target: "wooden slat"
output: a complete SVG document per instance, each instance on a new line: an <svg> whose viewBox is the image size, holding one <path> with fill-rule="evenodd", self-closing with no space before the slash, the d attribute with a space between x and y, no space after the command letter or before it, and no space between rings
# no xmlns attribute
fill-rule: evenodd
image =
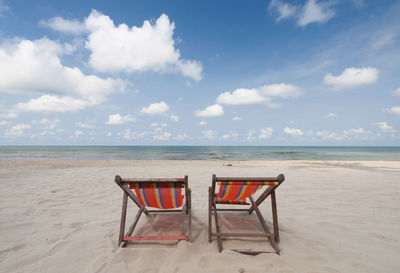
<svg viewBox="0 0 400 273"><path fill-rule="evenodd" d="M217 177L215 179L217 180L214 180L218 182L225 181L265 181L278 182L280 181L278 177Z"/></svg>
<svg viewBox="0 0 400 273"><path fill-rule="evenodd" d="M167 236L125 236L123 239L123 241L136 241L153 240L187 240L190 238L186 235L169 235Z"/></svg>
<svg viewBox="0 0 400 273"><path fill-rule="evenodd" d="M215 219L216 229L217 233L221 233L220 227L218 219L218 217L216 209L216 205L214 203L213 205L214 209L214 213ZM222 241L220 237L218 235L217 237L217 243L219 251L220 252L222 252L223 248L222 245Z"/></svg>
<svg viewBox="0 0 400 273"><path fill-rule="evenodd" d="M177 212L181 212L181 209L161 209L159 210L148 210L149 213L166 213Z"/></svg>
<svg viewBox="0 0 400 273"><path fill-rule="evenodd" d="M168 183L175 182L184 183L186 179L182 178L122 178L121 181L123 183Z"/></svg>
<svg viewBox="0 0 400 273"><path fill-rule="evenodd" d="M217 209L217 211L248 211L248 209ZM229 205L231 205L230 203Z"/></svg>
<svg viewBox="0 0 400 273"><path fill-rule="evenodd" d="M212 233L213 236L226 237L271 237L274 235L271 233Z"/></svg>

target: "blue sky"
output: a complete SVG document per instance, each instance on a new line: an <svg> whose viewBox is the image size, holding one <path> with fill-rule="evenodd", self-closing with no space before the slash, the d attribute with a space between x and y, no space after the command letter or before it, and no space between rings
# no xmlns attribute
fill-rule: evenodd
<svg viewBox="0 0 400 273"><path fill-rule="evenodd" d="M307 145L400 145L400 3L396 1L343 0L255 1L16 1L0 0L0 144L7 145Z"/></svg>

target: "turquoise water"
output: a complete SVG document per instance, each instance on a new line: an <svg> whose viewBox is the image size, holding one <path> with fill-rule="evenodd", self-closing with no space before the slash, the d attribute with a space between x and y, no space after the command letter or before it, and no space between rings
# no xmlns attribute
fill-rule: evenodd
<svg viewBox="0 0 400 273"><path fill-rule="evenodd" d="M400 161L400 147L346 147L306 146L284 146L280 147L276 146L0 146L0 160L50 160L54 159L75 160L219 160L223 161L252 160L346 160L369 161L373 160L386 161Z"/></svg>

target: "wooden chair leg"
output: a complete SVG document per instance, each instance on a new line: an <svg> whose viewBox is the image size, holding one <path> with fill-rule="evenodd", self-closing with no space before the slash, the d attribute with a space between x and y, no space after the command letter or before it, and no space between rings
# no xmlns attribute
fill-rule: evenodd
<svg viewBox="0 0 400 273"><path fill-rule="evenodd" d="M261 213L252 196L249 196L249 198L252 204L252 207L256 213L257 216L263 228L266 233L271 234L271 233ZM280 250L276 243L275 239L275 235L273 234L274 235L270 237L270 242L272 246L278 254L280 254Z"/></svg>
<svg viewBox="0 0 400 273"><path fill-rule="evenodd" d="M214 214L215 218L216 229L216 233L221 233L220 227L219 224L217 212L216 205L213 203ZM223 250L221 237L218 234L217 236L217 243L219 252L223 252L221 251Z"/></svg>
<svg viewBox="0 0 400 273"><path fill-rule="evenodd" d="M273 224L275 239L275 240L278 244L280 239L279 236L279 230L278 221L277 210L276 199L275 190L271 192L271 203L273 220Z"/></svg>
<svg viewBox="0 0 400 273"><path fill-rule="evenodd" d="M208 239L210 244L212 241L212 214L211 216L212 210L212 189L213 188L209 187L209 196L208 213Z"/></svg>
<svg viewBox="0 0 400 273"><path fill-rule="evenodd" d="M126 216L127 210L127 206L128 196L124 191L123 197L122 208L120 225L120 229L118 246L120 246L122 242L124 236L125 230Z"/></svg>
<svg viewBox="0 0 400 273"><path fill-rule="evenodd" d="M134 221L125 235L125 237L131 236L131 235L133 232L139 220L141 215L145 208L145 207L142 206L137 213L136 217L135 217ZM124 247L127 245L127 242L123 242L125 243L121 246Z"/></svg>
<svg viewBox="0 0 400 273"><path fill-rule="evenodd" d="M188 203L188 208L189 224L189 242L191 242L192 234L192 222L191 224L192 219L190 218L192 218L191 209L191 191L189 188Z"/></svg>

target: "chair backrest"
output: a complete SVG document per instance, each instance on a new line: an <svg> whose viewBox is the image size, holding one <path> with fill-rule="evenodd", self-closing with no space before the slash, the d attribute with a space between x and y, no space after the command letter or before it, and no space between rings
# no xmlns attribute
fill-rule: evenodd
<svg viewBox="0 0 400 273"><path fill-rule="evenodd" d="M275 187L279 186L284 180L284 176L280 175L277 177L217 177L213 175L212 193L215 194L216 183L219 185L219 191L216 197L216 203L233 204L246 204L246 198L255 193L264 186L268 186Z"/></svg>
<svg viewBox="0 0 400 273"><path fill-rule="evenodd" d="M188 180L186 175L184 178L129 178L121 179L121 183L129 185L129 188L134 190L140 205L148 207L163 209L171 209L180 207L183 203L184 197L182 194L182 188L184 188L187 197L188 184Z"/></svg>

